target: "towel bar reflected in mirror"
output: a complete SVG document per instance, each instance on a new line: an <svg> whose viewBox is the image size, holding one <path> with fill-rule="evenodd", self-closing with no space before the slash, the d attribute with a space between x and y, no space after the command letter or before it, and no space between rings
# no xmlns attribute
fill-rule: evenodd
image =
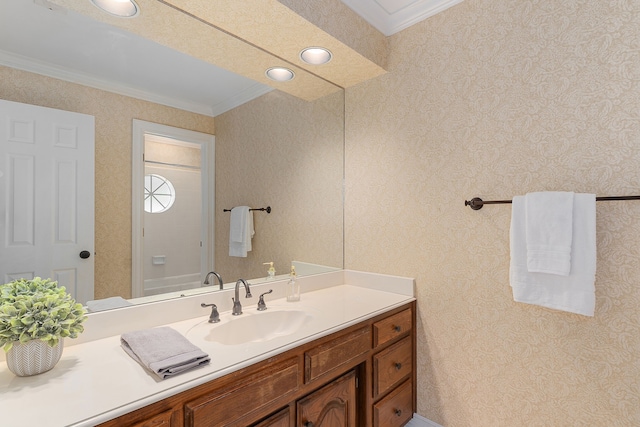
<svg viewBox="0 0 640 427"><path fill-rule="evenodd" d="M484 205L489 204L508 204L512 203L512 200L483 201L481 198L476 197L469 200L465 200L465 206L469 206L472 210L477 210L481 209ZM618 196L600 197L596 197L596 201L609 201L632 200L640 200L640 195L635 196Z"/></svg>
<svg viewBox="0 0 640 427"><path fill-rule="evenodd" d="M265 208L251 208L248 210L253 211L266 211L268 214L271 213L271 208L272 207L268 206ZM223 209L223 212L231 212L232 209Z"/></svg>

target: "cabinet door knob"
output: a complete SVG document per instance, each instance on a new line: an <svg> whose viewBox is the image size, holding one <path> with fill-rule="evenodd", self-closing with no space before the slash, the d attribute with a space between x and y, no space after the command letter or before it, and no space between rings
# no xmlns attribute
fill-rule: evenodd
<svg viewBox="0 0 640 427"><path fill-rule="evenodd" d="M401 332L402 328L400 325L397 325L393 327L393 330L396 332Z"/></svg>
<svg viewBox="0 0 640 427"><path fill-rule="evenodd" d="M313 422L309 421L307 421L306 423L305 421L304 427L312 427L314 426Z"/></svg>
<svg viewBox="0 0 640 427"><path fill-rule="evenodd" d="M395 413L396 416L400 417L402 414L402 410L400 409L395 409L394 413Z"/></svg>
<svg viewBox="0 0 640 427"><path fill-rule="evenodd" d="M395 362L395 367L397 371L398 369L398 371L402 369L402 363L397 362L396 364Z"/></svg>

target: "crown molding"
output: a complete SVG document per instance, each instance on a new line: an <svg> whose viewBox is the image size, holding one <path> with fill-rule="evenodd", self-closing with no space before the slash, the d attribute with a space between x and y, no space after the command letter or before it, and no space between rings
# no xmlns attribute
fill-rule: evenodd
<svg viewBox="0 0 640 427"><path fill-rule="evenodd" d="M342 0L346 5L362 17L386 36L392 35L417 23L443 11L463 1L464 0L405 0L406 5L390 13L378 0Z"/></svg>

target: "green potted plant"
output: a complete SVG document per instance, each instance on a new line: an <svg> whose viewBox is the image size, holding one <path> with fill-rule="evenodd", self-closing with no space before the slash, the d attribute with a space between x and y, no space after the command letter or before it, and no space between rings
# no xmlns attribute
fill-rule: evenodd
<svg viewBox="0 0 640 427"><path fill-rule="evenodd" d="M57 282L37 277L33 279L18 279L0 286L0 343L6 353L7 365L12 372L19 376L35 375L52 369L59 360L62 353L64 338L76 338L85 328L81 325L86 319L86 312L82 305L76 302L64 287L58 287Z"/></svg>

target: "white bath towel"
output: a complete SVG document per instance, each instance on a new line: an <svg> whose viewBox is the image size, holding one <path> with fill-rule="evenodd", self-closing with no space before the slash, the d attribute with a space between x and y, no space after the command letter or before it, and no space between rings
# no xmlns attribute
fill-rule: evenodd
<svg viewBox="0 0 640 427"><path fill-rule="evenodd" d="M163 379L209 363L210 357L178 332L168 327L160 327L121 334L121 345L125 352L141 365Z"/></svg>
<svg viewBox="0 0 640 427"><path fill-rule="evenodd" d="M231 212L229 242L229 256L240 257L246 257L248 252L252 250L252 245L251 241L255 233L253 223L253 214L248 206L240 206L232 208Z"/></svg>
<svg viewBox="0 0 640 427"><path fill-rule="evenodd" d="M596 240L596 221L595 198L594 194L575 194L573 200L573 217L570 273L567 277L554 274L529 272L527 265L525 207L525 196L518 196L513 199L510 235L511 252L510 279L514 300L519 302L543 306L549 308L590 316L594 316L595 304Z"/></svg>
<svg viewBox="0 0 640 427"><path fill-rule="evenodd" d="M573 206L574 192L536 192L525 195L526 217L527 266L529 272L547 273L568 276L570 272L571 262L572 225L573 219Z"/></svg>

